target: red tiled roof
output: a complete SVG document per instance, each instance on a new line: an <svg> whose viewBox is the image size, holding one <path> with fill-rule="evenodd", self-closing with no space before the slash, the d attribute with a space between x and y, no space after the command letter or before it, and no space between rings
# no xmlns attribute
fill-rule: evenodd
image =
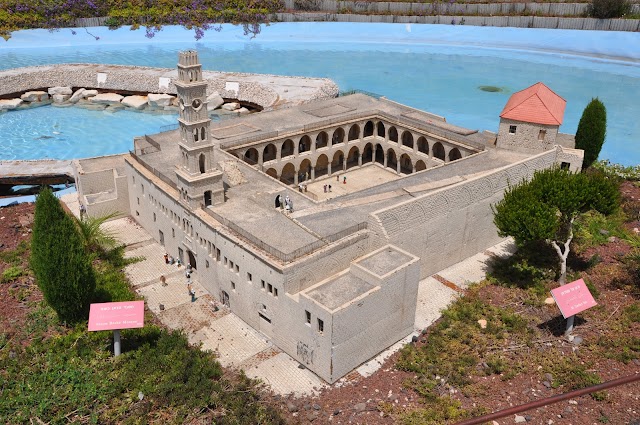
<svg viewBox="0 0 640 425"><path fill-rule="evenodd" d="M499 117L520 121L550 125L561 125L562 123L566 104L566 100L559 96L540 81L530 87L515 93L511 96Z"/></svg>

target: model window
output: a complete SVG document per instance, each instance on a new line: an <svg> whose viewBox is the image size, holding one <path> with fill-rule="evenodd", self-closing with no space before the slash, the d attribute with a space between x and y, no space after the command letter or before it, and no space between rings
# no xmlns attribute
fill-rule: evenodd
<svg viewBox="0 0 640 425"><path fill-rule="evenodd" d="M273 290L273 295L276 297L278 297L278 289L274 287Z"/></svg>
<svg viewBox="0 0 640 425"><path fill-rule="evenodd" d="M515 134L516 132L516 130L517 126L513 125L512 124L509 128L509 133L511 134Z"/></svg>
<svg viewBox="0 0 640 425"><path fill-rule="evenodd" d="M323 333L324 329L324 325L323 320L319 319L317 321L318 331L319 333Z"/></svg>
<svg viewBox="0 0 640 425"><path fill-rule="evenodd" d="M306 324L309 325L311 324L311 314L310 312L305 310L305 312Z"/></svg>
<svg viewBox="0 0 640 425"><path fill-rule="evenodd" d="M539 131L538 140L540 141L544 141L546 134L546 130L541 130Z"/></svg>
<svg viewBox="0 0 640 425"><path fill-rule="evenodd" d="M231 282L231 286L233 291L235 291L236 287L235 283L233 282Z"/></svg>
<svg viewBox="0 0 640 425"><path fill-rule="evenodd" d="M269 293L273 293L273 286L271 284L267 284L268 290Z"/></svg>
<svg viewBox="0 0 640 425"><path fill-rule="evenodd" d="M264 290L266 286L266 284L264 280L261 280L261 289Z"/></svg>
<svg viewBox="0 0 640 425"><path fill-rule="evenodd" d="M251 273L247 273L247 280L250 284L252 281L252 275Z"/></svg>

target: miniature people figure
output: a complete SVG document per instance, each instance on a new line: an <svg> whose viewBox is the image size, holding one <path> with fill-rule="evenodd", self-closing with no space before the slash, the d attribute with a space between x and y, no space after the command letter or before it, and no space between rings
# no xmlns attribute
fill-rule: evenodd
<svg viewBox="0 0 640 425"><path fill-rule="evenodd" d="M327 193L327 187L326 183L323 187L324 191L324 193Z"/></svg>
<svg viewBox="0 0 640 425"><path fill-rule="evenodd" d="M168 259L169 263L168 261L168 264L173 265L175 262L174 258L171 256L169 256Z"/></svg>
<svg viewBox="0 0 640 425"><path fill-rule="evenodd" d="M346 184L346 176L344 176L343 179L343 184Z"/></svg>
<svg viewBox="0 0 640 425"><path fill-rule="evenodd" d="M284 201L282 197L282 195L278 195L279 199L279 204L281 209L285 208L284 207Z"/></svg>
<svg viewBox="0 0 640 425"><path fill-rule="evenodd" d="M86 210L85 206L82 204L80 204L79 208L80 218L82 221L85 215L86 211Z"/></svg>
<svg viewBox="0 0 640 425"><path fill-rule="evenodd" d="M336 176L336 181L338 181L339 183L340 177L338 173Z"/></svg>
<svg viewBox="0 0 640 425"><path fill-rule="evenodd" d="M162 285L163 286L167 286L166 281L166 277L163 275L160 276L160 281Z"/></svg>
<svg viewBox="0 0 640 425"><path fill-rule="evenodd" d="M179 259L176 261L177 267L181 267L182 264L180 259Z"/></svg>
<svg viewBox="0 0 640 425"><path fill-rule="evenodd" d="M304 192L307 192L307 184L304 184Z"/></svg>
<svg viewBox="0 0 640 425"><path fill-rule="evenodd" d="M191 274L193 269L192 270L192 266L189 262L186 267L187 273Z"/></svg>
<svg viewBox="0 0 640 425"><path fill-rule="evenodd" d="M165 264L169 264L169 258L167 253L165 253L163 257L165 261Z"/></svg>
<svg viewBox="0 0 640 425"><path fill-rule="evenodd" d="M328 192L331 192L331 189L332 187L329 183L328 188Z"/></svg>

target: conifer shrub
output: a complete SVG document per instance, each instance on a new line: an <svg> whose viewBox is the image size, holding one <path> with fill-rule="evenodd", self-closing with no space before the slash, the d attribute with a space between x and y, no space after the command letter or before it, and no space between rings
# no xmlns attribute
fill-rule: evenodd
<svg viewBox="0 0 640 425"><path fill-rule="evenodd" d="M45 300L56 312L60 321L67 323L74 323L88 318L88 309L95 287L95 277L89 256L85 250L83 243L73 219L65 213L59 201L49 189L45 189L37 196L32 239L30 264L36 278L37 283L43 293Z"/></svg>
<svg viewBox="0 0 640 425"><path fill-rule="evenodd" d="M597 159L605 139L606 131L606 109L604 105L598 98L594 98L586 107L580 119L575 138L575 148L584 150L583 170L592 165Z"/></svg>

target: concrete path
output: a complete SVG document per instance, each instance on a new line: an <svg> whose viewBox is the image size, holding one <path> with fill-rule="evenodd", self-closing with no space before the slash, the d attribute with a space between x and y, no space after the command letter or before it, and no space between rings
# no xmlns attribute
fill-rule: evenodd
<svg viewBox="0 0 640 425"><path fill-rule="evenodd" d="M270 386L275 393L284 395L292 393L297 396L314 394L328 384L276 347L263 335L249 326L219 302L199 284L197 270L192 273L192 286L196 293L194 301L188 293L184 268L165 264L163 257L164 248L157 243L138 225L129 216L106 223L107 229L126 246L125 256L143 259L126 267L125 271L134 289L145 298L148 308L155 313L161 322L169 328L183 330L192 344L215 353L222 366L244 370L248 377L259 379ZM417 334L441 317L440 311L448 306L470 283L484 278L490 257L509 255L513 250L513 244L507 241L425 279L419 285L415 327ZM365 377L373 374L387 358L411 340L411 334L359 367L353 372ZM78 215L78 203L73 194L62 198L71 210ZM340 386L346 383L346 377L333 385ZM164 284L159 277L164 276ZM348 378L353 379L352 372Z"/></svg>

